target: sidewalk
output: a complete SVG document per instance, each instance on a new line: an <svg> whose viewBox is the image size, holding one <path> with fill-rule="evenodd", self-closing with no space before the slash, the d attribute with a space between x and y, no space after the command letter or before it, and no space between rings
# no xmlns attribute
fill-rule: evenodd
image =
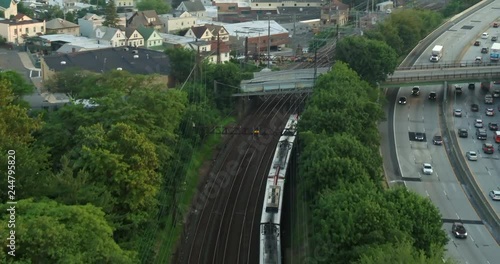
<svg viewBox="0 0 500 264"><path fill-rule="evenodd" d="M18 52L18 54L23 65L26 69L30 70L37 69L32 62L27 53L28 52Z"/></svg>

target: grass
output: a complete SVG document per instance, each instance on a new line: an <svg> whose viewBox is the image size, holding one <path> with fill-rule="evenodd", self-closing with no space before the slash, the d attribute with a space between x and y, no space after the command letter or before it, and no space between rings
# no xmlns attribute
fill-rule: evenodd
<svg viewBox="0 0 500 264"><path fill-rule="evenodd" d="M181 217L185 216L189 209L193 198L196 193L200 178L199 172L205 161L213 156L214 149L221 143L222 136L217 134L212 134L202 143L198 149L194 150L189 164L185 179L184 186L179 202L180 213ZM155 263L170 263L171 257L175 251L184 226L182 224L178 224L172 227L172 217L170 214L166 220L165 228L161 230L157 236L157 241L156 245L161 249L155 259ZM219 126L225 126L235 121L233 117L228 117L220 122Z"/></svg>
<svg viewBox="0 0 500 264"><path fill-rule="evenodd" d="M292 254L290 259L297 260L299 261L292 261L295 263L301 263L304 259L304 258L309 256L309 247L310 249L309 240L309 235L305 230L304 226L311 222L310 215L311 215L309 211L308 206L304 200L298 197L294 202L295 206L296 204L295 210L292 211L296 213L292 216L293 220L291 230L292 244L291 242L292 251L291 249Z"/></svg>

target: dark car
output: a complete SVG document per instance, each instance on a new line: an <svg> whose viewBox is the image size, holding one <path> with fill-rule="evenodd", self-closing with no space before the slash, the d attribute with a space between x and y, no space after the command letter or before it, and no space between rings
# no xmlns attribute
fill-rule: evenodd
<svg viewBox="0 0 500 264"><path fill-rule="evenodd" d="M462 129L458 129L458 136L462 138L466 138L468 137L468 133L467 129L461 128Z"/></svg>
<svg viewBox="0 0 500 264"><path fill-rule="evenodd" d="M437 93L435 92L430 92L428 97L430 101L431 100L435 100L437 97Z"/></svg>
<svg viewBox="0 0 500 264"><path fill-rule="evenodd" d="M433 144L436 145L442 145L443 141L441 136L437 135L438 136L434 136L433 139Z"/></svg>
<svg viewBox="0 0 500 264"><path fill-rule="evenodd" d="M471 111L476 112L480 111L479 110L479 108L478 104L471 104Z"/></svg>
<svg viewBox="0 0 500 264"><path fill-rule="evenodd" d="M414 86L412 89L412 95L418 96L419 94L420 96L420 90L419 86Z"/></svg>
<svg viewBox="0 0 500 264"><path fill-rule="evenodd" d="M493 28L498 28L499 26L500 25L496 22L493 23Z"/></svg>
<svg viewBox="0 0 500 264"><path fill-rule="evenodd" d="M495 42L496 41L498 40L497 36L493 36L491 39L491 41Z"/></svg>
<svg viewBox="0 0 500 264"><path fill-rule="evenodd" d="M494 148L493 144L489 143L484 143L483 146L483 152L486 154L493 154L494 152Z"/></svg>
<svg viewBox="0 0 500 264"><path fill-rule="evenodd" d="M486 129L482 128L477 128L476 131L476 135L477 139L482 140L486 140L487 138L487 133Z"/></svg>
<svg viewBox="0 0 500 264"><path fill-rule="evenodd" d="M479 41L475 41L474 44L474 46L480 46L481 44L481 42Z"/></svg>
<svg viewBox="0 0 500 264"><path fill-rule="evenodd" d="M475 88L475 84L474 83L470 83L468 86L468 89L474 90Z"/></svg>
<svg viewBox="0 0 500 264"><path fill-rule="evenodd" d="M420 141L424 141L425 137L424 133L420 132L415 132L415 140Z"/></svg>
<svg viewBox="0 0 500 264"><path fill-rule="evenodd" d="M498 124L496 123L490 122L488 125L489 129L493 131L497 131L498 129Z"/></svg>
<svg viewBox="0 0 500 264"><path fill-rule="evenodd" d="M457 238L467 238L467 232L463 224L456 222L457 223L453 223L452 227L452 231L453 235Z"/></svg>
<svg viewBox="0 0 500 264"><path fill-rule="evenodd" d="M489 52L488 48L482 48L481 51L481 53L485 54Z"/></svg>
<svg viewBox="0 0 500 264"><path fill-rule="evenodd" d="M398 101L399 104L404 105L407 103L407 98L405 97L400 97Z"/></svg>

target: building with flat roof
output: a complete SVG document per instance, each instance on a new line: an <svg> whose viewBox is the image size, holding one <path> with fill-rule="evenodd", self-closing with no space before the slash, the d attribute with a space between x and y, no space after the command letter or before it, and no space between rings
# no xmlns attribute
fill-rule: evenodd
<svg viewBox="0 0 500 264"><path fill-rule="evenodd" d="M166 85L171 84L171 80L169 76L171 70L170 61L167 55L163 52L155 51L142 48L114 47L101 49L80 52L45 56L41 58L41 68L43 81L45 82L51 78L55 73L63 71L69 68L76 68L87 71L97 73L102 73L117 70L127 71L134 74L141 74L145 75L156 74L160 75L162 80Z"/></svg>

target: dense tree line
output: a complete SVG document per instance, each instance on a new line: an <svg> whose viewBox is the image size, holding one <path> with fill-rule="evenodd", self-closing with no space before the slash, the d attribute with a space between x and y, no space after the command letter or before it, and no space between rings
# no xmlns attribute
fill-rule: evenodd
<svg viewBox="0 0 500 264"><path fill-rule="evenodd" d="M312 96L309 101L299 123L301 139L300 175L303 180L301 190L310 198L311 220L315 230L310 236L310 244L314 246L311 263L441 263L447 238L445 233L441 228L442 224L439 211L429 200L403 188L399 188L387 190L383 188L382 158L379 153L379 135L376 123L382 118L382 111L378 101L378 90L373 88L345 64L338 61L331 71L319 77ZM396 255L394 249L400 249Z"/></svg>
<svg viewBox="0 0 500 264"><path fill-rule="evenodd" d="M222 116L230 112L232 101L230 94L234 93L242 77L237 66L231 63L218 65L203 63L196 67L191 54L179 50L171 52L173 71L187 78L193 67L202 74L186 83L180 79L177 89L167 88L163 79L155 75L135 75L122 71L97 74L74 68L58 73L46 84L52 92L66 93L74 99L89 99L92 105L86 107L82 104L72 103L52 112L30 110L21 97L32 92L32 86L27 84L21 76L11 71L0 73L0 147L2 163L6 164L7 149L16 150L16 199L18 203L17 241L23 245L14 258L8 256L6 246L0 254L0 263L131 263L153 260L160 249L157 245L158 230L171 227L165 223L175 226L182 221L185 208L180 208L179 197L185 190L185 179L194 151L202 146L210 128L219 123ZM4 209L7 198L4 191L0 199ZM144 236L146 230L151 230L153 238ZM6 235L9 230L3 225L0 232ZM6 171L1 171L1 177L7 178ZM1 221L7 221L8 215L4 214Z"/></svg>

